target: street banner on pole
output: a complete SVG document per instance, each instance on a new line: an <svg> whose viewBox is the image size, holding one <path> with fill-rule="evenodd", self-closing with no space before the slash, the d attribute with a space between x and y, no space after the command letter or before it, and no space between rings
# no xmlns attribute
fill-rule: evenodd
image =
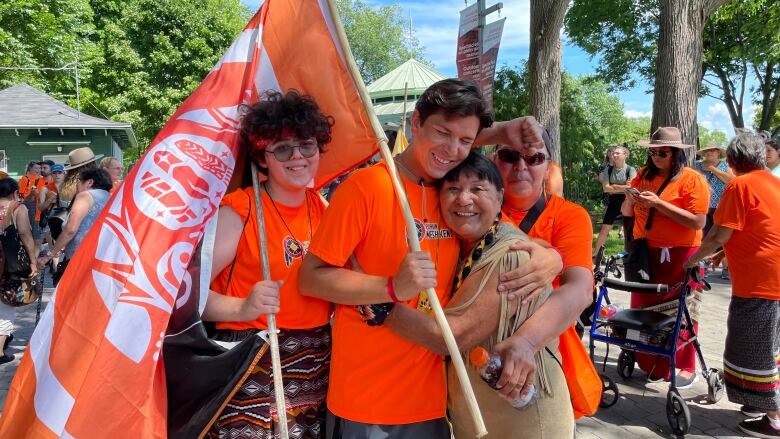
<svg viewBox="0 0 780 439"><path fill-rule="evenodd" d="M489 108L493 109L493 88L497 58L504 25L506 18L489 23L484 27L481 60L481 64L482 74L480 79L483 95L488 104Z"/></svg>
<svg viewBox="0 0 780 439"><path fill-rule="evenodd" d="M463 9L460 13L460 18L456 60L458 75L459 78L468 78L480 83L481 71L480 73L480 66L479 15L477 2Z"/></svg>
<svg viewBox="0 0 780 439"><path fill-rule="evenodd" d="M171 315L193 294L208 294L208 274L195 279L187 270L207 225L214 219L242 154L237 141L242 105L254 102L267 90L295 89L315 97L323 112L336 118L329 150L322 158L315 186L319 187L371 157L379 149L371 122L346 64L345 49L340 43L327 1L267 0L194 93L179 107L100 215L75 254L34 333L12 383L0 421L0 437L145 438L166 438L166 383L161 351ZM211 264L204 261L203 270L207 271ZM194 288L205 279L205 287Z"/></svg>
<svg viewBox="0 0 780 439"><path fill-rule="evenodd" d="M495 69L505 18L485 25L480 36L479 22L480 22L478 3L474 3L460 12L459 32L456 57L456 62L459 78L468 78L474 80L481 86L484 97L491 109L493 105L492 92L494 80Z"/></svg>

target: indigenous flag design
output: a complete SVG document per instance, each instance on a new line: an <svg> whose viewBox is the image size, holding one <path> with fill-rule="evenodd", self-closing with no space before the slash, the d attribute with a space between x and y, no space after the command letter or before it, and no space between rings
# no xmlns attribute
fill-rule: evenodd
<svg viewBox="0 0 780 439"><path fill-rule="evenodd" d="M293 88L315 97L323 112L336 118L330 150L323 155L315 186L320 187L375 154L378 144L345 59L349 49L339 45L333 18L326 0L266 0L220 61L162 129L147 152L113 196L76 253L32 337L10 389L0 422L0 437L149 438L166 436L166 386L161 349L170 317L191 294L206 294L207 288L196 288L198 280L187 271L208 222L214 219L241 155L237 140L241 105L256 101L265 89L286 90Z"/></svg>

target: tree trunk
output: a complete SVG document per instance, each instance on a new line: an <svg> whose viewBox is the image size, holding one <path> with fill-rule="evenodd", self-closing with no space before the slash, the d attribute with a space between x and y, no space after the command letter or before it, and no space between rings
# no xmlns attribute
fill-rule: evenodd
<svg viewBox="0 0 780 439"><path fill-rule="evenodd" d="M529 100L530 111L549 132L552 142L552 159L561 163L560 146L560 105L561 83L561 65L562 47L560 35L564 17L570 0L530 0L530 32L531 38L529 56Z"/></svg>
<svg viewBox="0 0 780 439"><path fill-rule="evenodd" d="M697 115L697 106L702 75L703 32L707 16L728 0L660 0L660 21L651 131L662 126L675 126L681 131L683 143L696 145L698 138Z"/></svg>
<svg viewBox="0 0 780 439"><path fill-rule="evenodd" d="M763 78L759 76L759 89L761 93L761 112L758 130L771 130L771 122L777 111L780 98L780 73L777 66L769 63L766 66Z"/></svg>
<svg viewBox="0 0 780 439"><path fill-rule="evenodd" d="M726 105L733 127L735 130L744 128L743 100L745 87L745 79L747 72L744 72L741 77L741 87L739 91L739 97L737 97L737 90L733 90L732 84L727 72L719 67L714 67L712 72L721 80L723 96L720 100Z"/></svg>

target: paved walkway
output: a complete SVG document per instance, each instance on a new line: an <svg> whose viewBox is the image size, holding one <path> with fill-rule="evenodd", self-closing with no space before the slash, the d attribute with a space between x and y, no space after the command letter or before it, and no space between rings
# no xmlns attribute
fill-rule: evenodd
<svg viewBox="0 0 780 439"><path fill-rule="evenodd" d="M637 367L632 380L623 380L617 373L615 367L618 350L612 347L605 371L618 384L621 396L617 404L609 409L602 409L595 417L582 419L577 423L578 439L626 439L672 437L665 413L666 396L668 384L644 384L645 375ZM726 396L717 404L706 403L707 387L701 378L691 389L681 391L691 412L692 422L689 438L733 438L742 437L736 428L737 423L743 419L736 405L728 402ZM722 367L721 360L725 338L725 322L730 294L730 285L716 276L709 276L713 289L706 293L700 331L700 337L707 367ZM11 344L8 352L15 355L16 360L0 366L0 404L4 405L9 385L32 333L35 317L35 305L17 310L15 339ZM627 304L628 295L618 292L613 295L613 302ZM598 369L601 370L604 349L602 344L598 350ZM44 306L48 302L49 294L44 294Z"/></svg>
<svg viewBox="0 0 780 439"><path fill-rule="evenodd" d="M578 439L645 438L673 437L666 416L666 396L669 388L668 383L649 384L645 382L646 376L637 366L631 380L626 380L617 375L616 364L619 349L611 346L605 372L618 386L621 396L617 404L610 408L600 410L595 417L582 419L577 423ZM707 400L707 385L700 375L698 380L692 388L680 391L691 412L691 427L687 438L735 438L744 437L736 425L745 418L739 413L739 406L728 401L726 395L716 404L710 404ZM718 271L707 278L713 289L706 292L699 328L699 336L705 361L708 367L722 368L722 356L726 333L726 319L731 290L729 283L720 279ZM611 295L613 302L628 305L628 294L617 291ZM597 344L597 369L601 371L604 352L604 344Z"/></svg>

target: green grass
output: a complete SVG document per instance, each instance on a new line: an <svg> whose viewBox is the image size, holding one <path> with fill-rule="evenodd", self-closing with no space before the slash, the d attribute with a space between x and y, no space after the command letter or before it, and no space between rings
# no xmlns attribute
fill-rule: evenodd
<svg viewBox="0 0 780 439"><path fill-rule="evenodd" d="M606 241L605 246L605 250L604 255L607 256L613 255L624 251L624 240L622 237L618 238L618 229L614 227L609 234ZM593 234L592 244L594 247L598 236L598 232Z"/></svg>

